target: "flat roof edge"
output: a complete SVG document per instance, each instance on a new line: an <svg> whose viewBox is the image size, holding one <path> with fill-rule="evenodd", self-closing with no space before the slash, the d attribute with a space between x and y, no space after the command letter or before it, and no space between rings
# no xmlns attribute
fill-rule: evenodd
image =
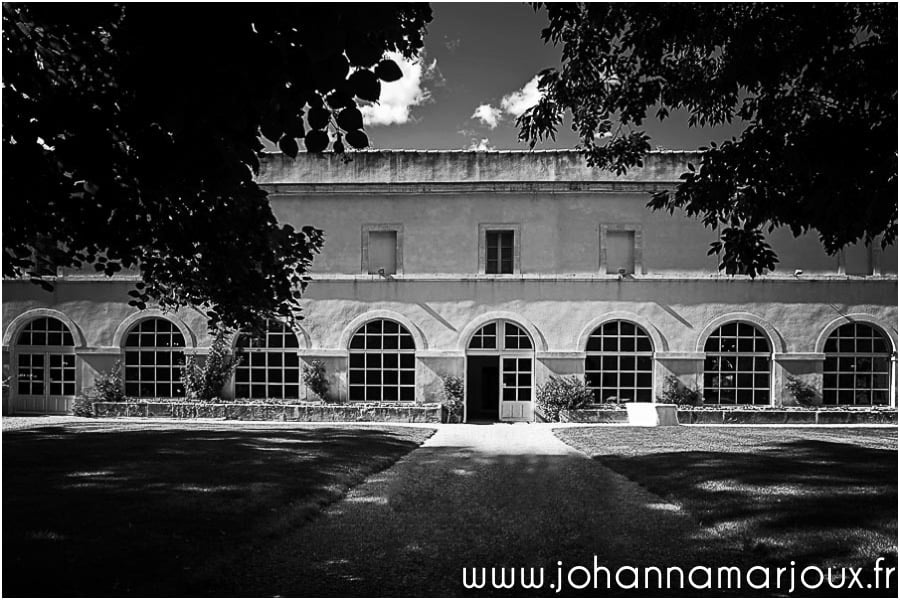
<svg viewBox="0 0 900 600"><path fill-rule="evenodd" d="M588 166L581 152L577 150L509 150L487 151L443 150L368 150L343 154L325 153L321 154L301 153L293 159L281 153L263 154L257 182L262 185L285 184L318 184L503 183L519 182L550 183L623 182L648 183L677 181L686 170L688 161L701 152L682 150L654 151L645 156L641 164L622 174Z"/></svg>

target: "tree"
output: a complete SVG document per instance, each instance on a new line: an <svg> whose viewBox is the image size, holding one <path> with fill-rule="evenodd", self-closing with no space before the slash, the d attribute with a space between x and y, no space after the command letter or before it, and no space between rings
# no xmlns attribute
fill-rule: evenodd
<svg viewBox="0 0 900 600"><path fill-rule="evenodd" d="M534 146L537 141L554 137L567 110L571 112L588 164L620 172L641 164L651 142L641 127L650 110L662 121L674 109L688 110L690 126L723 124L739 118L747 124L739 137L703 149L698 165L691 164L675 190L656 193L648 204L653 210L681 210L712 228L722 228L709 253L721 253L721 270L753 276L776 267L777 258L764 238L776 228L788 227L795 236L814 229L830 255L855 242L894 244L897 234L897 8L895 4L588 4L543 4L549 20L542 39L562 47L562 67L541 72L542 100L519 120L520 138Z"/></svg>
<svg viewBox="0 0 900 600"><path fill-rule="evenodd" d="M3 109L4 277L27 276L49 288L57 267L93 268L108 275L136 267L143 278L131 292L131 303L141 308L152 300L167 308L190 304L204 309L212 325L261 327L267 317L297 318L307 269L323 242L323 232L308 226L299 230L278 223L263 192L252 179L259 169L260 133L295 158L300 139L310 153L368 146L358 102L377 102L382 82L401 78L399 66L384 55L391 50L411 59L423 47L422 30L432 17L429 6L412 4L153 5L137 4L3 4Z"/></svg>

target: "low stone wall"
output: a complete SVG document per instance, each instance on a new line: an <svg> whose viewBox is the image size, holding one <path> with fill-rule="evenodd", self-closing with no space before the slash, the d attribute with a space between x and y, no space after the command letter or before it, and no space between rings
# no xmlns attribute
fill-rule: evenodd
<svg viewBox="0 0 900 600"><path fill-rule="evenodd" d="M203 418L248 421L322 422L348 421L353 422L385 422L438 423L442 422L442 408L440 404L413 405L378 405L356 404L332 405L227 404L140 402L121 402L115 403L97 402L92 405L96 417L132 417L190 419Z"/></svg>
<svg viewBox="0 0 900 600"><path fill-rule="evenodd" d="M897 424L897 411L873 410L817 410L813 411L769 410L700 410L696 411L686 410L678 410L679 423L686 424L752 424L767 425L771 424L786 425L869 424Z"/></svg>
<svg viewBox="0 0 900 600"><path fill-rule="evenodd" d="M560 410L560 422L585 423L628 423L628 417L626 409L573 409L573 410Z"/></svg>
<svg viewBox="0 0 900 600"><path fill-rule="evenodd" d="M717 424L721 425L736 424L756 424L760 425L777 424L789 425L864 424L898 424L897 410L734 410L695 410L683 409L677 411L679 424ZM611 409L579 409L560 412L560 422L587 423L628 423L628 417L625 410Z"/></svg>

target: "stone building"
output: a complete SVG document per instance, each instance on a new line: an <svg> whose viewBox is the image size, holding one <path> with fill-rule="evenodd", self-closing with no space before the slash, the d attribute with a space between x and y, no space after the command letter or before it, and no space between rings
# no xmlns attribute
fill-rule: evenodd
<svg viewBox="0 0 900 600"><path fill-rule="evenodd" d="M584 375L598 402L649 401L658 396L669 374L702 389L706 404L788 405L794 401L784 385L789 374L813 384L822 403L859 406L896 405L897 249L853 247L835 257L826 256L814 234L795 239L787 232L775 232L770 240L780 259L778 271L754 279L717 272L718 257L706 255L715 235L695 220L647 210L649 192L674 185L692 155L684 152L656 152L624 177L586 167L572 151L502 152L385 151L354 154L348 164L336 156L267 157L259 178L279 219L298 226L313 225L326 231L325 251L315 259L304 303L305 319L296 331L274 322L267 337L236 346L246 357L224 396L242 398L307 398L300 376L304 363L323 360L336 402L429 402L439 400L443 376L454 375L465 378L467 419L533 420L535 388L553 374ZM179 396L179 367L187 354L203 354L211 341L202 314L190 308L169 315L153 309L138 312L126 304L134 277L60 276L52 293L24 281L3 281L3 363L11 383L6 411L51 413L69 411L73 397L91 388L96 375L122 358L128 395L142 397Z"/></svg>

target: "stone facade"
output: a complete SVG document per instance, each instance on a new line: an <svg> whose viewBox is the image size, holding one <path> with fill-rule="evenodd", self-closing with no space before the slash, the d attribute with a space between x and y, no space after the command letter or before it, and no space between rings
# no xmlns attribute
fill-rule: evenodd
<svg viewBox="0 0 900 600"><path fill-rule="evenodd" d="M769 355L768 402L778 405L793 403L784 385L789 374L822 389L826 340L841 324L867 322L888 339L891 353L897 348L897 249L848 248L840 257L828 257L813 234L794 239L788 232L775 232L770 240L780 259L777 271L755 279L718 273L717 258L706 253L715 235L696 220L649 211L649 192L672 187L692 156L681 151L650 154L643 167L620 176L586 167L575 152L385 152L355 153L348 164L334 156L268 157L259 178L279 219L297 226L313 225L326 231L325 248L315 261L304 303L305 319L297 333L300 362L324 361L335 401L352 401L350 343L362 326L381 318L400 324L414 339L415 403L439 402L443 376L454 375L466 379L472 394L469 356L495 353L472 351L470 341L484 324L514 324L528 336L533 351L516 354L531 359L531 391L552 375L585 374L589 336L605 323L623 321L637 325L651 339L652 351L652 396L659 394L669 374L689 385L704 386L705 343L720 326L735 322L751 324L769 340ZM75 272L58 278L53 293L24 281L3 281L3 359L5 373L13 376L9 405L16 410L17 338L32 319L46 316L61 320L73 333L77 391L90 389L96 375L122 357L126 334L146 317L160 316L172 322L184 338L186 353L203 354L211 340L202 314L192 308L165 315L153 310L138 312L127 305L127 291L135 278L125 275L110 279ZM515 231L514 266L511 273L486 273L487 231ZM371 265L376 232L392 232L386 251L395 248L393 273L378 274ZM896 407L896 360L890 368L890 402ZM236 394L232 384L224 396Z"/></svg>

